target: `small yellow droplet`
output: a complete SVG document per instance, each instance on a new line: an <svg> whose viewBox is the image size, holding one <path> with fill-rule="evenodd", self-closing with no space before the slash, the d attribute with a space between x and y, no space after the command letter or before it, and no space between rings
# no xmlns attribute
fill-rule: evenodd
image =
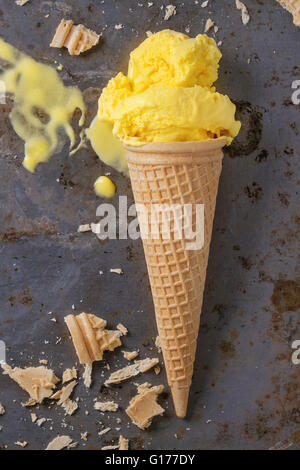
<svg viewBox="0 0 300 470"><path fill-rule="evenodd" d="M95 181L94 186L95 191L98 196L103 197L109 198L113 197L116 191L116 187L115 185L108 177L104 176L101 176Z"/></svg>

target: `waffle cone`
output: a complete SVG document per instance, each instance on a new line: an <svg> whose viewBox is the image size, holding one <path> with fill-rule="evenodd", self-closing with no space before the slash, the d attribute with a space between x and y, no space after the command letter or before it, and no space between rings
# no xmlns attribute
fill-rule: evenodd
<svg viewBox="0 0 300 470"><path fill-rule="evenodd" d="M177 417L185 417L192 378L203 297L216 200L223 155L222 148L225 144L225 138L201 142L153 143L138 147L126 147L126 156L128 163L131 182L138 214L155 309L156 318L168 380L172 394ZM193 215L193 231L196 227L194 218L197 204L204 204L204 245L198 249L188 249L190 240L176 238L175 224L171 225L170 236L166 240L162 229L158 235L152 236L150 229L150 216L147 223L141 216L139 208L140 203L149 210L157 204L177 205L191 204Z"/></svg>

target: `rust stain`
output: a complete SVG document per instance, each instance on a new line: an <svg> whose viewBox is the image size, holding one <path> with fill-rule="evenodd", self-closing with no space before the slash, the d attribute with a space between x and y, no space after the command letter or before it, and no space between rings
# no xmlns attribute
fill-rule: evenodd
<svg viewBox="0 0 300 470"><path fill-rule="evenodd" d="M232 358L234 357L236 352L235 347L232 343L233 342L223 341L220 346L220 349L224 355L230 358Z"/></svg>
<svg viewBox="0 0 300 470"><path fill-rule="evenodd" d="M240 256L238 258L243 268L244 269L248 271L252 269L253 264L250 257L246 257Z"/></svg>
<svg viewBox="0 0 300 470"><path fill-rule="evenodd" d="M142 438L136 437L137 438L132 438L131 441L134 445L135 449L136 450L145 450L144 444L144 440Z"/></svg>
<svg viewBox="0 0 300 470"><path fill-rule="evenodd" d="M9 299L8 299L12 307L13 306L17 303L24 305L32 305L32 298L30 290L27 286L23 290L14 296L10 296Z"/></svg>
<svg viewBox="0 0 300 470"><path fill-rule="evenodd" d="M278 313L282 314L288 311L296 312L300 307L300 280L279 280L275 282L272 296L271 301Z"/></svg>
<svg viewBox="0 0 300 470"><path fill-rule="evenodd" d="M24 237L34 237L42 234L53 235L57 234L54 224L42 221L34 222L31 229L18 230L13 227L8 228L5 232L0 232L0 241L8 242L17 241Z"/></svg>

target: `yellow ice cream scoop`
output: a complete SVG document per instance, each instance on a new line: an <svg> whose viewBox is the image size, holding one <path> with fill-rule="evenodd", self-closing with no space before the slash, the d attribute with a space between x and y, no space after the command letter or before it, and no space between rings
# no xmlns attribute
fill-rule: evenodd
<svg viewBox="0 0 300 470"><path fill-rule="evenodd" d="M128 77L132 85L132 89L136 93L143 91L152 86L161 85L180 87L190 87L196 85L206 86L210 87L218 78L218 65L222 55L216 44L215 40L205 35L199 35L194 38L190 38L183 34L170 30L163 30L147 38L141 45L131 52L128 70Z"/></svg>
<svg viewBox="0 0 300 470"><path fill-rule="evenodd" d="M190 38L184 34L169 30L163 30L149 37L130 53L128 76L120 73L111 79L99 98L98 122L107 123L113 131L109 136L106 128L101 133L90 133L92 146L100 150L100 158L109 159L105 156L110 143L115 146L115 138L128 145L136 146L151 142L201 141L225 136L228 146L239 132L241 124L235 120L236 107L227 96L218 93L213 85L218 77L219 62L222 56L214 39L210 38L206 35L199 35L194 38ZM124 153L119 157L124 160Z"/></svg>
<svg viewBox="0 0 300 470"><path fill-rule="evenodd" d="M140 145L145 142L166 142L189 141L201 141L226 136L227 144L231 143L233 138L237 135L240 129L240 123L234 119L235 111L235 106L228 97L200 86L195 86L188 88L166 87L151 88L142 93L134 95L122 101L114 110L112 117L114 121L113 132L119 139L129 145Z"/></svg>

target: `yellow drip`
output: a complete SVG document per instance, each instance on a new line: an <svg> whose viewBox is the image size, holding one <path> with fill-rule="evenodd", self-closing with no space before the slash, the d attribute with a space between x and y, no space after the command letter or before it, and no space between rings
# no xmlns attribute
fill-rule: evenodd
<svg viewBox="0 0 300 470"><path fill-rule="evenodd" d="M96 115L89 129L86 130L86 134L91 144L93 149L102 161L106 164L127 175L128 173L128 169L125 154L125 150L120 140L113 136L112 131L112 124L108 122L100 121Z"/></svg>
<svg viewBox="0 0 300 470"><path fill-rule="evenodd" d="M0 38L0 79L4 83L5 91L15 95L15 101L13 109L10 115L10 120L15 131L25 142L25 157L23 163L25 168L33 173L38 163L47 161L55 152L59 143L59 134L62 129L70 140L70 148L76 144L76 135L70 123L75 110L80 109L82 113L79 123L81 127L84 123L86 109L81 91L76 87L66 87L55 69L47 65L39 63L30 57L20 52Z"/></svg>
<svg viewBox="0 0 300 470"><path fill-rule="evenodd" d="M94 184L94 188L97 195L101 197L109 198L113 197L116 191L116 189L115 185L108 177L104 176L100 176L95 182Z"/></svg>

